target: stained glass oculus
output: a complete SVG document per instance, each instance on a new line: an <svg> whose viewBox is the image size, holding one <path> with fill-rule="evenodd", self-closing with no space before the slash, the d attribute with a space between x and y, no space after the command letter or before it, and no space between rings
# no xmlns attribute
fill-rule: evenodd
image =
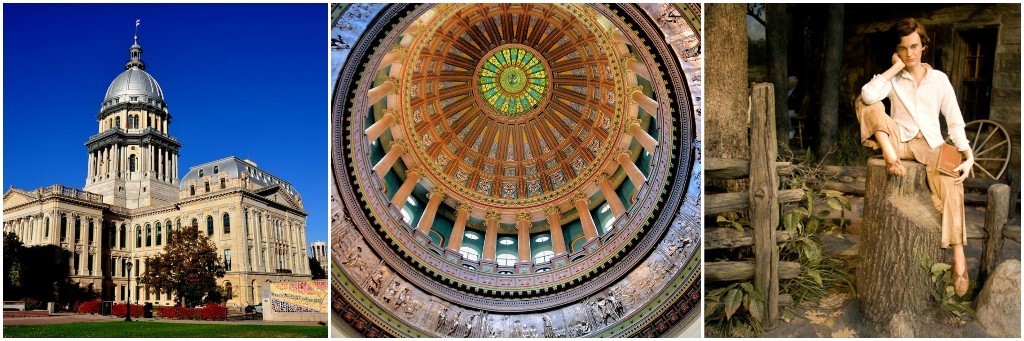
<svg viewBox="0 0 1024 341"><path fill-rule="evenodd" d="M549 79L543 62L533 52L520 47L511 46L499 49L489 56L480 68L478 79L478 87L481 95L490 107L500 114L511 119L527 113L536 108L548 90Z"/></svg>

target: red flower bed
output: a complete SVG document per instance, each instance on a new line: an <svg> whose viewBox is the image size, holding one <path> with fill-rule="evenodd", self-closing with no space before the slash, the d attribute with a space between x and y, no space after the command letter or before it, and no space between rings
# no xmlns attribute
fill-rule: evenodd
<svg viewBox="0 0 1024 341"><path fill-rule="evenodd" d="M76 309L77 312L81 314L98 314L101 302L100 300L95 300L91 301L88 301L80 303L79 304Z"/></svg>
<svg viewBox="0 0 1024 341"><path fill-rule="evenodd" d="M166 318L173 319L209 320L214 321L226 320L227 314L227 307L215 303L211 303L203 307L197 308L186 308L181 306L161 307L155 309L157 315Z"/></svg>
<svg viewBox="0 0 1024 341"><path fill-rule="evenodd" d="M117 316L124 316L127 309L127 305L119 303L113 305L112 310L112 315ZM131 307L131 317L141 317L143 314L143 306L141 305L133 304Z"/></svg>

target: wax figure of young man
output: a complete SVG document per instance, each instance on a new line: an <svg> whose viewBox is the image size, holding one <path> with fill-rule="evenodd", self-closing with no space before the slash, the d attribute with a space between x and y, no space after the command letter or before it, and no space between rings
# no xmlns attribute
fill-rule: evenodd
<svg viewBox="0 0 1024 341"><path fill-rule="evenodd" d="M892 55L892 66L883 73L875 76L862 89L861 98L856 105L862 140L866 146L882 150L889 175L902 176L906 174L900 159L915 160L926 165L926 175L933 203L941 213L941 248L953 248L954 289L962 297L969 287L963 245L967 242L965 225L963 180L967 177L974 163L974 156L964 130L965 124L955 96L954 90L946 75L920 60L930 43L924 25L912 19L903 19L896 23L891 31L897 51ZM940 113L945 119L950 140L966 159L954 171L958 177L941 174L936 166L940 146L945 143L941 133L939 119ZM887 97L891 100L891 115L887 115L880 100Z"/></svg>

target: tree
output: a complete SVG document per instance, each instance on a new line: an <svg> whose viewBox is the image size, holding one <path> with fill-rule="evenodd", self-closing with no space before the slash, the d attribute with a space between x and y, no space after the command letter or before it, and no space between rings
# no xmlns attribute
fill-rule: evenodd
<svg viewBox="0 0 1024 341"><path fill-rule="evenodd" d="M26 302L28 309L44 309L46 302L55 302L60 306L72 305L74 303L92 299L97 296L94 291L82 287L70 279L70 252L57 245L40 245L25 247L16 234L4 232L4 280L3 295L5 300L22 300Z"/></svg>
<svg viewBox="0 0 1024 341"><path fill-rule="evenodd" d="M823 61L819 129L820 140L818 145L817 154L818 158L824 158L837 146L838 124L838 108L842 52L843 44L843 28L844 8L842 4L829 4L828 9L826 29L825 50Z"/></svg>
<svg viewBox="0 0 1024 341"><path fill-rule="evenodd" d="M312 257L309 257L309 269L311 270L312 278L313 280L320 279L326 279L327 275L323 268L322 269L319 261Z"/></svg>
<svg viewBox="0 0 1024 341"><path fill-rule="evenodd" d="M207 302L219 302L223 297L222 290L215 281L226 274L225 268L217 254L217 249L210 238L200 234L197 228L186 227L181 229L170 231L168 241L162 253L157 256L146 261L146 273L142 274L140 283L165 291L171 291L176 297L176 304L188 307L194 307Z"/></svg>
<svg viewBox="0 0 1024 341"><path fill-rule="evenodd" d="M5 300L20 298L21 294L21 259L25 249L23 244L15 233L9 232L3 232L3 260L4 280L3 284Z"/></svg>
<svg viewBox="0 0 1024 341"><path fill-rule="evenodd" d="M775 102L776 136L780 144L788 145L790 128L791 130L790 118L788 114L788 68L787 64L788 52L787 31L789 24L787 4L780 4L774 3L764 5L766 9L767 24L765 24L767 45L768 73L770 82L774 85Z"/></svg>
<svg viewBox="0 0 1024 341"><path fill-rule="evenodd" d="M705 136L707 140L705 144L705 156L711 158L732 158L749 159L748 119L749 87L747 81L748 36L746 26L747 5L741 4L707 4L705 16L708 27L715 28L706 32L705 79ZM732 192L744 190L746 181L731 181L724 183L717 181L711 181L713 187L723 187Z"/></svg>

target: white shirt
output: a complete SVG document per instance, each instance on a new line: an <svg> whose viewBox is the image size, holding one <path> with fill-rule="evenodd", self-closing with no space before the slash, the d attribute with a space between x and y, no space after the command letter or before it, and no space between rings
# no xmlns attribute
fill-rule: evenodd
<svg viewBox="0 0 1024 341"><path fill-rule="evenodd" d="M891 117L900 126L899 139L904 142L911 140L920 132L931 147L936 148L944 143L940 128L939 117L940 112L945 118L949 136L954 146L961 152L971 147L964 130L965 124L955 96L954 90L946 75L940 71L932 69L928 64L922 64L927 69L924 79L919 86L907 70L902 70L889 82L881 75L876 75L862 88L861 99L866 104L872 104L888 97L891 102Z"/></svg>

